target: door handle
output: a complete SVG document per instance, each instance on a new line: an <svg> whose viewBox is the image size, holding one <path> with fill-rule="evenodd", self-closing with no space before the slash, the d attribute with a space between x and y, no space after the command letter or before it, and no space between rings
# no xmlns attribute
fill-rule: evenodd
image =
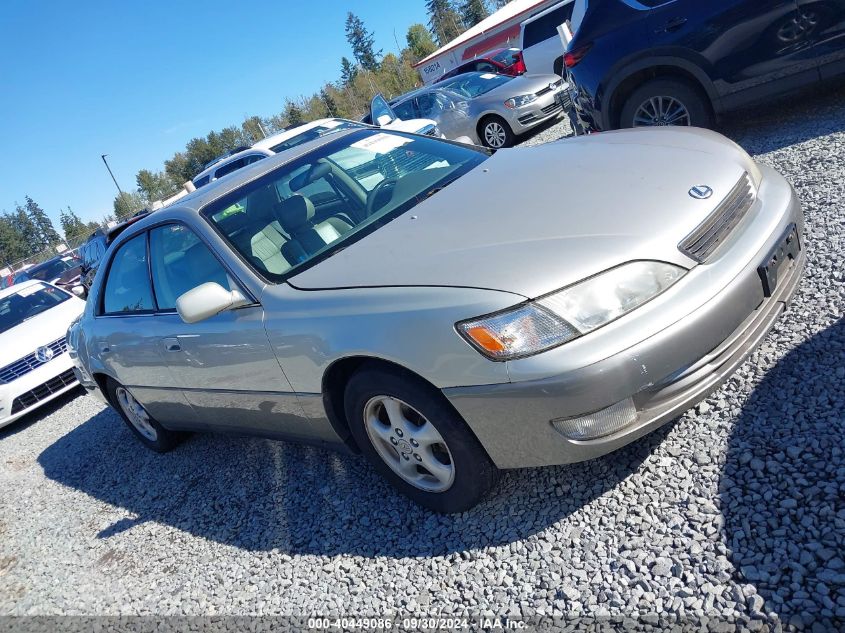
<svg viewBox="0 0 845 633"><path fill-rule="evenodd" d="M166 338L162 340L164 347L167 352L179 352L182 350L181 345L177 338Z"/></svg>
<svg viewBox="0 0 845 633"><path fill-rule="evenodd" d="M664 24L662 28L656 30L655 33L667 33L675 31L679 29L687 23L688 19L681 17L670 19L670 20Z"/></svg>

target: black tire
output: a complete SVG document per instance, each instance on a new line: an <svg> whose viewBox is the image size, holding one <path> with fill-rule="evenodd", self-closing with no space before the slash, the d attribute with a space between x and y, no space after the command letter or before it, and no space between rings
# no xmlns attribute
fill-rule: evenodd
<svg viewBox="0 0 845 633"><path fill-rule="evenodd" d="M484 146L493 149L498 149L510 147L514 144L515 136L509 124L501 117L494 115L488 115L482 119L478 126L479 138ZM504 140L501 145L497 145L488 141L487 136L487 128L492 125L498 125L502 132Z"/></svg>
<svg viewBox="0 0 845 633"><path fill-rule="evenodd" d="M681 104L688 112L689 126L707 128L713 125L713 116L709 100L698 88L683 80L666 78L652 80L637 88L627 99L621 113L620 128L630 128L639 126L635 123L635 116L640 106L653 98L662 97L669 97ZM665 126L666 122L652 124Z"/></svg>
<svg viewBox="0 0 845 633"><path fill-rule="evenodd" d="M106 394L112 406L119 414L132 432L145 447L160 453L164 453L173 449L187 437L187 433L171 431L161 426L159 422L147 413L148 422L155 435L154 438L144 434L130 419L121 402L120 389L129 391L115 380L108 378L106 385Z"/></svg>
<svg viewBox="0 0 845 633"><path fill-rule="evenodd" d="M498 471L486 452L464 421L440 392L409 373L385 368L375 365L365 365L350 378L345 390L345 412L353 436L361 450L376 470L397 489L420 505L439 513L455 513L467 510L479 503L495 484L498 477ZM380 397L397 398L424 416L440 435L448 449L448 457L454 473L450 488L437 492L423 490L398 475L377 450L365 426L364 413L370 403ZM397 451L397 462L401 461Z"/></svg>

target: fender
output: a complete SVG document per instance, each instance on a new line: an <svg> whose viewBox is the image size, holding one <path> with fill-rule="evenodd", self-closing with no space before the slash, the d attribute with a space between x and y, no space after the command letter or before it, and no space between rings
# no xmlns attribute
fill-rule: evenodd
<svg viewBox="0 0 845 633"><path fill-rule="evenodd" d="M670 49L658 51L659 55L650 50L648 57L639 58L633 61L628 60L621 63L609 73L610 79L605 85L600 86L597 92L597 100L604 101L604 95L613 96L623 82L638 72L657 67L673 67L692 75L704 89L716 113L723 111L721 98L713 83L704 68L707 64L706 59L694 60L688 57L688 51L683 52ZM600 109L602 117L601 123L602 129L611 129L611 113L608 99L606 105ZM685 52L687 57L682 56Z"/></svg>

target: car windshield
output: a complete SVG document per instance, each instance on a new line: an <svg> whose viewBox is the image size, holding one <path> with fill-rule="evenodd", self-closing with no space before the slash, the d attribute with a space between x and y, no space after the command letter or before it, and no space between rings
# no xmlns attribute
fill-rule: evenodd
<svg viewBox="0 0 845 633"><path fill-rule="evenodd" d="M442 87L454 91L466 98L473 98L486 93L512 80L512 77L490 73L471 73L460 75L450 81L444 82Z"/></svg>
<svg viewBox="0 0 845 633"><path fill-rule="evenodd" d="M310 129L288 139L270 148L275 154L324 136L341 131L362 126L355 122L338 120L336 121L330 121Z"/></svg>
<svg viewBox="0 0 845 633"><path fill-rule="evenodd" d="M31 318L56 306L70 298L69 294L57 288L40 284L35 284L21 289L0 299L0 333L5 332Z"/></svg>
<svg viewBox="0 0 845 633"><path fill-rule="evenodd" d="M75 261L70 258L63 258L33 267L24 273L26 279L33 279L47 281L59 278L63 273L76 265Z"/></svg>
<svg viewBox="0 0 845 633"><path fill-rule="evenodd" d="M281 281L303 267L310 266L357 241L417 205L484 161L490 153L473 147L458 145L427 137L367 129L363 129L335 140L276 170L209 205L202 213L257 272L272 281Z"/></svg>

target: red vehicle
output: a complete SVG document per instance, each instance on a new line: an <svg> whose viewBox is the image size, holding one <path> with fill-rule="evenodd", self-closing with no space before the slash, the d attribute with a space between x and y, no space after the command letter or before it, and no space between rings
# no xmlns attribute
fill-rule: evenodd
<svg viewBox="0 0 845 633"><path fill-rule="evenodd" d="M473 72L486 72L512 76L516 76L526 73L526 68L523 59L521 50L516 48L504 48L494 50L461 65L440 77L435 83L438 83L464 73Z"/></svg>

